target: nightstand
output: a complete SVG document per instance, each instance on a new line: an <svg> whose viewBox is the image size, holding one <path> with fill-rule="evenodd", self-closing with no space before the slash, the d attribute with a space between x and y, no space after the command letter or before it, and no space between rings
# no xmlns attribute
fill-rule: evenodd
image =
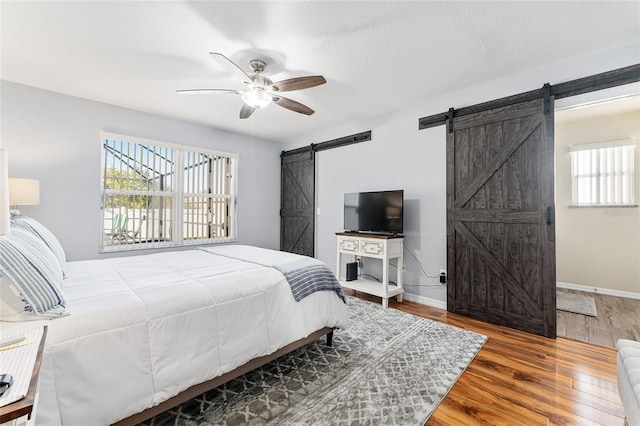
<svg viewBox="0 0 640 426"><path fill-rule="evenodd" d="M7 349L6 352L13 351L22 350L26 352L32 351L36 351L35 362L31 370L30 364L24 368L31 371L31 377L25 397L7 405L0 407L0 426L30 426L35 424L35 416L38 392L37 393L38 379L47 331L47 326L41 326L36 333L34 340L27 344L13 349ZM14 386L16 386L16 374L11 372L13 371L5 371L14 375ZM21 355L18 364L22 362L23 357ZM7 368L3 365L3 369Z"/></svg>

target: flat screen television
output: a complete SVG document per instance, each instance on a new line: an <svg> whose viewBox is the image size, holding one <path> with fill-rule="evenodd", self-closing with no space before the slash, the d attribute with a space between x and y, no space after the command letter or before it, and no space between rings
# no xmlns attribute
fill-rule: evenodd
<svg viewBox="0 0 640 426"><path fill-rule="evenodd" d="M359 232L389 234L403 234L403 190L394 190L392 191L384 191L349 193L345 194L344 199L344 230L350 232Z"/></svg>

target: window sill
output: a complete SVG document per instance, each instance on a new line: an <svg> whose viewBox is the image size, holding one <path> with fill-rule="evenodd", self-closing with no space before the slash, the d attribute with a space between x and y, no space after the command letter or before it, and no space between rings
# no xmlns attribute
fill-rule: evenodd
<svg viewBox="0 0 640 426"><path fill-rule="evenodd" d="M621 205L615 204L610 205L602 204L595 204L589 205L585 204L579 205L571 204L567 207L572 208L637 208L640 206L636 204L632 205Z"/></svg>
<svg viewBox="0 0 640 426"><path fill-rule="evenodd" d="M238 242L236 238L228 237L230 238L224 238L201 240L196 241L192 240L186 240L179 244L174 242L152 243L146 243L122 245L106 246L100 249L98 253L134 252L148 250L159 250L157 249L166 250L181 250L188 249L192 247L203 246L208 246L226 243L233 243Z"/></svg>
<svg viewBox="0 0 640 426"><path fill-rule="evenodd" d="M179 245L173 242L162 242L148 243L125 244L107 245L99 249L99 253L106 253L121 252L134 251L154 249L161 249L181 247Z"/></svg>

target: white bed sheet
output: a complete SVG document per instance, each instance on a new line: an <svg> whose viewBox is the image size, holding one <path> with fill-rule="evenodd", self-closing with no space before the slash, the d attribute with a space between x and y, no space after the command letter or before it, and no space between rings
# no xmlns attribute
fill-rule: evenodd
<svg viewBox="0 0 640 426"><path fill-rule="evenodd" d="M324 327L347 327L347 308L334 292L322 290L296 303L288 284L282 274L269 266L292 261L297 255L246 246L226 246L207 250L180 251L111 259L68 262L64 290L71 315L50 321L39 321L49 327L40 376L40 398L36 419L36 425L99 425L112 423L160 403L192 386L230 371L257 357L269 354ZM0 324L4 330L34 327L34 322Z"/></svg>

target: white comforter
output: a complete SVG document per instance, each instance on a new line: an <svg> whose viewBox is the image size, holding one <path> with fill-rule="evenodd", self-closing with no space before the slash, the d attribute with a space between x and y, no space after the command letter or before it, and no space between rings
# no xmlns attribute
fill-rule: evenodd
<svg viewBox="0 0 640 426"><path fill-rule="evenodd" d="M225 246L216 248L68 263L64 289L71 315L45 322L49 327L39 384L40 397L36 420L36 425L98 425L109 424L158 404L192 386L230 371L254 358L268 354L323 327L347 327L347 308L334 292L321 291L296 303L284 276L270 265L290 262L296 255L245 246ZM3 329L28 328L35 324L31 323L2 324Z"/></svg>

